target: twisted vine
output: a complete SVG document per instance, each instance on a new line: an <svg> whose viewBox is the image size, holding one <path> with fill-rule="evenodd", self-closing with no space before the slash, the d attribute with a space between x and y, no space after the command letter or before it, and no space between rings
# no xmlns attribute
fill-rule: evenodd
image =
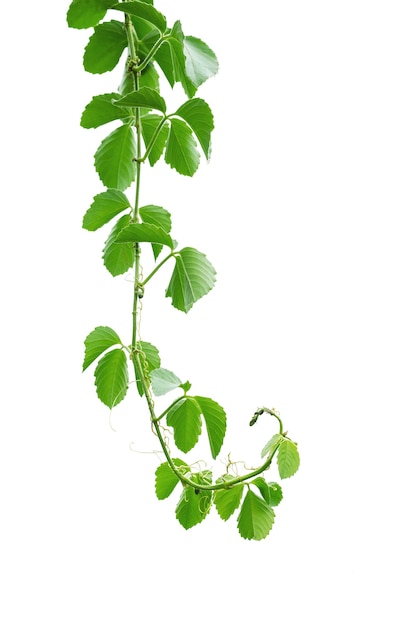
<svg viewBox="0 0 417 626"><path fill-rule="evenodd" d="M204 253L189 247L178 250L176 241L171 237L171 213L157 205L140 205L141 174L144 166L154 166L161 158L181 175L192 176L197 171L201 152L208 159L211 147L211 133L214 127L211 109L203 99L195 97L199 87L218 70L217 58L209 46L197 38L184 35L180 21L168 28L166 17L154 7L153 0L127 0L116 3L111 0L73 0L66 15L69 27L94 29L85 49L84 68L90 73L99 74L113 70L126 52L122 84L116 92L94 96L83 112L80 124L85 128L94 128L112 122L120 124L101 143L95 154L95 168L105 189L95 196L83 219L83 227L92 231L114 222L103 249L104 266L115 277L133 269L134 274L131 345L125 346L116 331L107 326L98 326L86 337L83 371L96 361L95 381L98 398L111 409L124 399L128 388L128 361L132 363L138 395L146 401L152 430L156 434L166 460L157 467L155 482L157 499L167 498L178 487L182 489L175 516L186 530L203 521L213 504L222 519L227 520L239 509L237 524L240 535L246 539L261 540L269 534L275 519L274 509L282 500L282 489L276 481L267 482L263 475L276 459L280 479L291 477L299 468L298 445L288 437L279 414L275 410L263 407L256 410L248 425L253 426L264 413L278 419L279 429L262 449L263 463L242 475L230 474L228 465L225 473L214 481L211 470L193 471L192 466L172 455L164 437L165 425L173 430L175 445L181 452L188 453L198 443L204 419L213 460L219 455L226 431L226 412L212 398L188 395L192 384L180 380L173 372L161 367L159 349L140 338L140 309L145 293L145 287L165 264L173 260L174 268L165 295L170 298L174 307L186 313L214 287L216 272ZM170 85L181 84L187 99L175 112L169 113L160 89L161 73ZM155 264L144 280L142 275L141 254L143 245L151 246ZM157 416L154 398L179 389L183 392ZM134 201L132 205L124 193L134 182ZM165 248L169 251L160 262L159 255Z"/></svg>

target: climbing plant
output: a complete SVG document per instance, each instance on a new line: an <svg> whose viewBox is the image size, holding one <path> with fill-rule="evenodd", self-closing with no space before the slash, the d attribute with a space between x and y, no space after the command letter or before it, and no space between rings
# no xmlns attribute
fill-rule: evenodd
<svg viewBox="0 0 417 626"><path fill-rule="evenodd" d="M222 406L210 397L191 394L191 384L161 365L159 349L140 337L140 315L148 284L163 266L171 265L171 275L165 294L175 308L186 313L214 287L216 272L206 255L193 247L180 247L172 235L171 212L157 204L140 205L141 175L162 159L182 176L193 176L198 169L201 156L210 157L213 114L207 102L196 95L200 86L218 71L218 61L212 49L198 38L184 34L180 20L169 26L165 17L154 5L153 0L73 0L67 14L68 26L78 29L93 29L85 49L83 60L84 69L91 74L102 74L118 67L124 54L121 85L112 92L93 96L81 114L81 126L89 130L115 121L116 127L101 142L94 155L94 165L104 189L95 195L83 218L83 228L91 232L111 224L103 249L104 266L113 277L133 272L133 307L131 337L126 341L110 326L97 326L86 336L83 371L95 364L94 378L98 398L111 410L123 401L132 381L149 415L151 429L158 439L165 459L155 471L156 498L164 499L177 492L176 518L186 530L201 522L214 507L223 521L237 515L237 529L243 538L261 540L267 536L274 523L276 507L283 497L279 482L266 480L264 474L273 464L280 479L291 477L299 467L298 445L288 437L279 414L275 410L264 407L256 409L249 423L251 427L266 413L276 419L277 431L263 447L260 466L239 474L234 463L227 463L218 477L214 479L212 470L182 458L196 446L204 427L213 460L218 457L226 433L226 413ZM162 82L171 88L179 82L184 92L184 104L170 112L161 91ZM159 413L155 407L155 398L176 391L178 396ZM142 267L142 250L149 246L152 261L149 268ZM132 187L130 199L125 192Z"/></svg>

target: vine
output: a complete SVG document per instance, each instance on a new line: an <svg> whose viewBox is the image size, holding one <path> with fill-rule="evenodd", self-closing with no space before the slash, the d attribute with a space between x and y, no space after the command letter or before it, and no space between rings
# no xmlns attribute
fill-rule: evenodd
<svg viewBox="0 0 417 626"><path fill-rule="evenodd" d="M172 455L165 437L167 429L172 432L176 448L185 454L196 446L205 423L212 458L216 459L223 444L226 430L226 412L216 401L208 397L190 395L191 383L183 381L173 372L162 367L158 348L141 339L139 313L147 285L165 264L173 262L172 274L165 293L176 309L188 313L195 303L214 287L216 272L205 254L192 247L179 248L171 233L171 213L157 204L140 206L141 172L145 166L153 166L163 157L166 163L181 175L193 176L198 169L201 151L208 160L211 147L211 133L214 127L212 111L206 101L196 96L199 87L219 70L217 58L209 46L196 37L184 35L180 20L169 28L165 16L155 8L153 0L73 0L67 14L68 26L79 29L94 28L84 52L84 69L93 75L112 71L127 52L122 82L117 91L94 96L82 113L81 126L89 130L115 121L119 124L100 144L94 156L95 168L105 189L95 196L83 219L83 228L91 232L113 223L103 249L103 264L114 277L134 270L131 343L124 344L115 330L107 326L98 326L86 337L83 371L96 362L94 375L98 398L111 410L125 398L129 383L129 360L132 364L137 392L147 405L152 429L158 439L166 460L156 470L155 486L157 499L168 498L178 486L182 490L175 512L179 522L186 530L203 521L214 505L222 520L227 520L239 509L237 520L238 531L244 539L265 539L273 526L275 515L274 509L282 499L282 488L276 481L268 482L263 475L275 460L281 480L292 476L300 466L297 444L288 437L278 412L264 407L256 410L249 423L252 427L262 414L268 414L278 421L278 431L266 444L261 453L263 461L258 467L241 475L231 469L235 464L229 462L224 473L214 481L212 470L202 470ZM180 82L187 100L170 114L159 85L162 75L171 87ZM176 390L181 394L158 415L155 409L154 399ZM155 262L144 279L141 264L142 246L150 246ZM132 204L124 192L133 185Z"/></svg>

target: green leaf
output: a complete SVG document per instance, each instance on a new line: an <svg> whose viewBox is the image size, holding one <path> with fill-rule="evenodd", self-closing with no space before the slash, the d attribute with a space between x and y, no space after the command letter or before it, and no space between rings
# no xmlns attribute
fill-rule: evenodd
<svg viewBox="0 0 417 626"><path fill-rule="evenodd" d="M251 483L257 486L262 496L268 505L273 506L277 506L281 501L283 496L282 494L282 490L279 484L275 482L268 482L262 477L256 477Z"/></svg>
<svg viewBox="0 0 417 626"><path fill-rule="evenodd" d="M142 70L140 78L140 83L142 88L146 87L154 90L159 91L159 75L152 63L148 63L148 64L144 70ZM129 90L131 92L133 88ZM126 94L129 92L125 92Z"/></svg>
<svg viewBox="0 0 417 626"><path fill-rule="evenodd" d="M139 224L135 223L129 225L122 231L120 233L116 241L120 243L134 242L138 243L145 242L160 244L168 247L173 248L173 241L169 234L164 231L161 227L146 223Z"/></svg>
<svg viewBox="0 0 417 626"><path fill-rule="evenodd" d="M113 99L120 97L118 93L108 93L94 96L89 104L85 108L82 115L80 124L84 128L96 128L107 123L120 119L122 120L130 117L131 115L128 109L116 106L112 102Z"/></svg>
<svg viewBox="0 0 417 626"><path fill-rule="evenodd" d="M211 452L214 459L218 456L223 443L226 430L226 414L223 408L215 401L209 398L199 396L195 396L195 398L203 415L206 425Z"/></svg>
<svg viewBox="0 0 417 626"><path fill-rule="evenodd" d="M209 292L214 286L216 273L213 267L204 254L193 248L188 247L175 254L175 267L170 282L166 291L166 297L171 297L173 306L178 309L187 313L192 307L195 302Z"/></svg>
<svg viewBox="0 0 417 626"><path fill-rule="evenodd" d="M123 349L116 349L107 353L98 363L95 372L95 381L98 397L107 407L112 408L121 402L124 398L127 392L128 384L127 357Z"/></svg>
<svg viewBox="0 0 417 626"><path fill-rule="evenodd" d="M127 94L121 98L113 100L113 104L118 107L140 107L158 110L166 114L166 105L165 101L156 90L148 87L143 87L138 90Z"/></svg>
<svg viewBox="0 0 417 626"><path fill-rule="evenodd" d="M209 159L211 142L211 133L214 128L213 116L209 105L203 100L199 98L195 98L189 100L178 109L175 114L181 117L189 125L196 136L200 144L207 159Z"/></svg>
<svg viewBox="0 0 417 626"><path fill-rule="evenodd" d="M94 231L103 226L125 209L130 208L130 204L126 196L121 191L114 189L108 189L108 190L94 196L93 202L85 214L83 220L83 228L90 231Z"/></svg>
<svg viewBox="0 0 417 626"><path fill-rule="evenodd" d="M98 174L105 187L117 189L122 191L129 187L135 178L135 164L133 160L135 156L135 141L134 134L130 126L124 125L115 130L103 140L95 154L95 166Z"/></svg>
<svg viewBox="0 0 417 626"><path fill-rule="evenodd" d="M262 540L268 535L273 526L275 515L273 510L264 500L257 496L250 490L248 490L240 511L238 518L238 529L241 536L245 539L249 539Z"/></svg>
<svg viewBox="0 0 417 626"><path fill-rule="evenodd" d="M142 134L146 148L147 150L157 130L164 118L157 114L148 114L141 117L141 126ZM161 127L148 157L150 165L153 166L161 157L167 141L169 130L169 126L166 121Z"/></svg>
<svg viewBox="0 0 417 626"><path fill-rule="evenodd" d="M130 215L126 215L120 218L113 228L105 244L103 251L103 256L104 264L108 271L114 276L120 275L125 273L133 266L134 260L134 248L132 244L125 244L115 243L120 233L130 222Z"/></svg>
<svg viewBox="0 0 417 626"><path fill-rule="evenodd" d="M167 144L165 154L165 161L180 174L192 177L197 170L199 165L200 157L192 132L189 126L183 121L175 118L171 118Z"/></svg>
<svg viewBox="0 0 417 626"><path fill-rule="evenodd" d="M215 491L214 498L214 503L221 519L225 521L229 519L234 512L239 507L241 500L244 486L243 484L239 484L225 489ZM233 479L233 476L229 477Z"/></svg>
<svg viewBox="0 0 417 626"><path fill-rule="evenodd" d="M270 482L268 483L269 489L269 495L270 499L269 504L271 506L277 506L281 501L283 497L282 490L279 484L275 482Z"/></svg>
<svg viewBox="0 0 417 626"><path fill-rule="evenodd" d="M170 466L168 462L164 462L156 469L155 476L155 487L156 495L159 500L166 499L172 493L179 481L179 479ZM189 469L188 465L178 458L173 458L172 461L175 466L183 473L190 470Z"/></svg>
<svg viewBox="0 0 417 626"><path fill-rule="evenodd" d="M148 342L142 341L138 343L138 348L142 350L145 356L146 360L146 365L149 372L159 368L161 362L160 358L159 351L154 345ZM142 364L143 362L143 357L141 354L142 358Z"/></svg>
<svg viewBox="0 0 417 626"><path fill-rule="evenodd" d="M184 397L174 404L174 406L168 411L166 421L168 426L174 428L174 438L176 446L183 452L189 452L196 444L201 433L202 425L200 414L200 408L193 398Z"/></svg>
<svg viewBox="0 0 417 626"><path fill-rule="evenodd" d="M90 38L84 53L84 69L88 72L95 74L101 74L114 69L118 63L122 53L127 45L127 39L124 25L120 22L112 20L96 26L93 34Z"/></svg>
<svg viewBox="0 0 417 626"><path fill-rule="evenodd" d="M171 214L167 210L162 207L154 205L147 205L139 208L139 214L142 220L148 224L152 224L161 228L167 233L171 232L172 223L171 218Z"/></svg>
<svg viewBox="0 0 417 626"><path fill-rule="evenodd" d="M265 445L261 453L262 458L272 452L279 442L279 441L283 439L282 435L278 434L275 434Z"/></svg>
<svg viewBox="0 0 417 626"><path fill-rule="evenodd" d="M288 439L284 439L281 443L278 450L278 468L280 476L282 479L290 477L294 475L298 469L300 464L300 459L297 447L295 443Z"/></svg>
<svg viewBox="0 0 417 626"><path fill-rule="evenodd" d="M149 376L150 372L160 367L161 362L158 349L152 344L147 342L142 341L137 343L137 348L139 352L139 357L141 362L142 368L145 374L145 377ZM144 396L144 390L142 382L138 377L136 383L137 388L140 396Z"/></svg>
<svg viewBox="0 0 417 626"><path fill-rule="evenodd" d="M159 368L152 371L150 375L153 391L156 396L164 395L169 392L179 387L183 382L171 371L163 368Z"/></svg>
<svg viewBox="0 0 417 626"><path fill-rule="evenodd" d="M188 529L203 521L210 509L213 496L212 491L208 490L199 490L192 487L186 487L183 491L179 502L176 509L176 516L181 525L186 529ZM211 471L205 471L193 474L189 477L195 482L202 485L211 483L212 475Z"/></svg>
<svg viewBox="0 0 417 626"><path fill-rule="evenodd" d="M67 22L70 27L79 29L83 29L95 26L105 15L108 8L114 4L114 0L73 0L71 3L67 13Z"/></svg>
<svg viewBox="0 0 417 626"><path fill-rule="evenodd" d="M185 58L185 70L186 74L196 88L197 88L209 78L215 75L218 71L218 62L215 54L202 40L189 36L185 36L183 42Z"/></svg>
<svg viewBox="0 0 417 626"><path fill-rule="evenodd" d="M161 227L165 232L169 233L172 226L170 213L161 207L153 205L147 205L139 209L139 214L143 222ZM159 244L152 244L155 261L162 250L163 246Z"/></svg>
<svg viewBox="0 0 417 626"><path fill-rule="evenodd" d="M85 355L83 365L83 370L84 372L91 363L106 350L116 344L120 344L122 343L119 337L115 331L109 327L105 326L98 326L87 336L84 342L85 346Z"/></svg>
<svg viewBox="0 0 417 626"><path fill-rule="evenodd" d="M165 32L167 24L165 16L158 11L149 3L137 0L133 1L128 1L120 3L112 7L112 9L118 10L123 12L143 19L157 28L162 34Z"/></svg>
<svg viewBox="0 0 417 626"><path fill-rule="evenodd" d="M180 499L176 508L176 517L184 529L189 529L194 526L203 521L209 510L211 502L211 497L210 492L202 492L196 493L193 487L188 487L183 490Z"/></svg>

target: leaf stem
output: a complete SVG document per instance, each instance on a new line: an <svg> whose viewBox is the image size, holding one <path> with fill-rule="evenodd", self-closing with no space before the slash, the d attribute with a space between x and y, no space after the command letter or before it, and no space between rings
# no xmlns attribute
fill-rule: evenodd
<svg viewBox="0 0 417 626"><path fill-rule="evenodd" d="M165 263L171 258L175 256L175 253L172 251L166 258L161 261L147 277L140 284L141 287L144 287L149 281Z"/></svg>

